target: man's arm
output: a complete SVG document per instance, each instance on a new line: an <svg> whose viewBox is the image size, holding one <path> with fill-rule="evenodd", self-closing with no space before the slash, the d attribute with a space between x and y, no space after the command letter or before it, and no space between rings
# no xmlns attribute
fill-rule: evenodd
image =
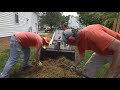
<svg viewBox="0 0 120 90"><path fill-rule="evenodd" d="M41 48L36 47L35 50L34 54L36 62L39 62L39 55L40 51L39 53L40 49Z"/></svg>
<svg viewBox="0 0 120 90"><path fill-rule="evenodd" d="M120 72L120 41L118 40L114 40L108 48L108 49L113 51L114 54L113 55L112 65L111 63L109 70L107 71L106 76L108 78L113 78L117 77Z"/></svg>
<svg viewBox="0 0 120 90"><path fill-rule="evenodd" d="M76 55L75 60L75 61L73 65L73 66L77 67L84 58L85 54L85 53L78 55L78 58Z"/></svg>
<svg viewBox="0 0 120 90"><path fill-rule="evenodd" d="M75 59L74 63L70 68L71 72L72 71L73 73L76 68L84 58L85 54L84 52L83 54L81 54L75 57Z"/></svg>

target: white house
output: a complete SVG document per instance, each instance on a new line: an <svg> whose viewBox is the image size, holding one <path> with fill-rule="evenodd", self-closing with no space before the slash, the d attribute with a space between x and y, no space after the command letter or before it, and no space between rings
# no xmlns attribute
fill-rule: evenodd
<svg viewBox="0 0 120 90"><path fill-rule="evenodd" d="M29 32L33 32L37 33L38 31L38 17L39 13L37 12L0 12L0 37L2 37L11 36L13 33L18 32L23 32L21 31Z"/></svg>
<svg viewBox="0 0 120 90"><path fill-rule="evenodd" d="M79 22L78 18L79 20L79 17L75 16L77 17L73 16L70 16L68 23L68 26L76 29L81 28L84 26Z"/></svg>

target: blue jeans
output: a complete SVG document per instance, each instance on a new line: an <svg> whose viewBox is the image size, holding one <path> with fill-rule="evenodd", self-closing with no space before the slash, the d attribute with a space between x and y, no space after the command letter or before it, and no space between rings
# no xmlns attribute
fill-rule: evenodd
<svg viewBox="0 0 120 90"><path fill-rule="evenodd" d="M28 63L28 62L30 55L30 48L28 47L22 47L16 39L15 36L11 36L10 45L10 56L1 74L0 73L0 78L5 78L9 77L9 73L12 67L16 64L18 60L20 55L20 51L22 50L24 54L24 58L22 63L22 67L25 67Z"/></svg>

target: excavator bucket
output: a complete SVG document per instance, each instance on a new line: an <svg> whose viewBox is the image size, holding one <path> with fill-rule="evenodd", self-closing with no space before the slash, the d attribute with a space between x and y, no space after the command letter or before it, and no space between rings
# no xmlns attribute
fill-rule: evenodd
<svg viewBox="0 0 120 90"><path fill-rule="evenodd" d="M54 59L58 58L62 56L63 56L72 61L74 61L75 57L75 51L67 50L62 50L62 49L58 51L59 50L55 50L51 48L43 49L44 48L41 49L40 60L45 60L49 58Z"/></svg>
<svg viewBox="0 0 120 90"><path fill-rule="evenodd" d="M46 49L42 48L40 54L40 60L43 60L44 58L44 60L48 58L53 58L54 59L59 57L64 56L68 59L71 60L75 60L75 51L74 50L70 50L69 47L69 45L65 44L62 39L62 34L64 30L56 30L53 34L52 38L49 45Z"/></svg>

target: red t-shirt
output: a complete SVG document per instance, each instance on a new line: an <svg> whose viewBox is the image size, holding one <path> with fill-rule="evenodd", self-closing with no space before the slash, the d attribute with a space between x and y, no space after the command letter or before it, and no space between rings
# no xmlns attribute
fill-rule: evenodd
<svg viewBox="0 0 120 90"><path fill-rule="evenodd" d="M31 46L35 46L38 51L42 46L42 37L41 39L40 35L30 32L18 32L20 33L15 33L15 36L17 40L21 45L22 46L28 47Z"/></svg>
<svg viewBox="0 0 120 90"><path fill-rule="evenodd" d="M100 54L107 55L105 54L109 55L113 54L113 52L108 50L107 47L111 44L113 40L117 39L120 40L120 34L117 33L113 31L106 27L99 24L93 24L95 25L90 25L80 30L79 31L80 39L78 45L79 53L81 54L85 52L85 50L91 50L99 54Z"/></svg>

